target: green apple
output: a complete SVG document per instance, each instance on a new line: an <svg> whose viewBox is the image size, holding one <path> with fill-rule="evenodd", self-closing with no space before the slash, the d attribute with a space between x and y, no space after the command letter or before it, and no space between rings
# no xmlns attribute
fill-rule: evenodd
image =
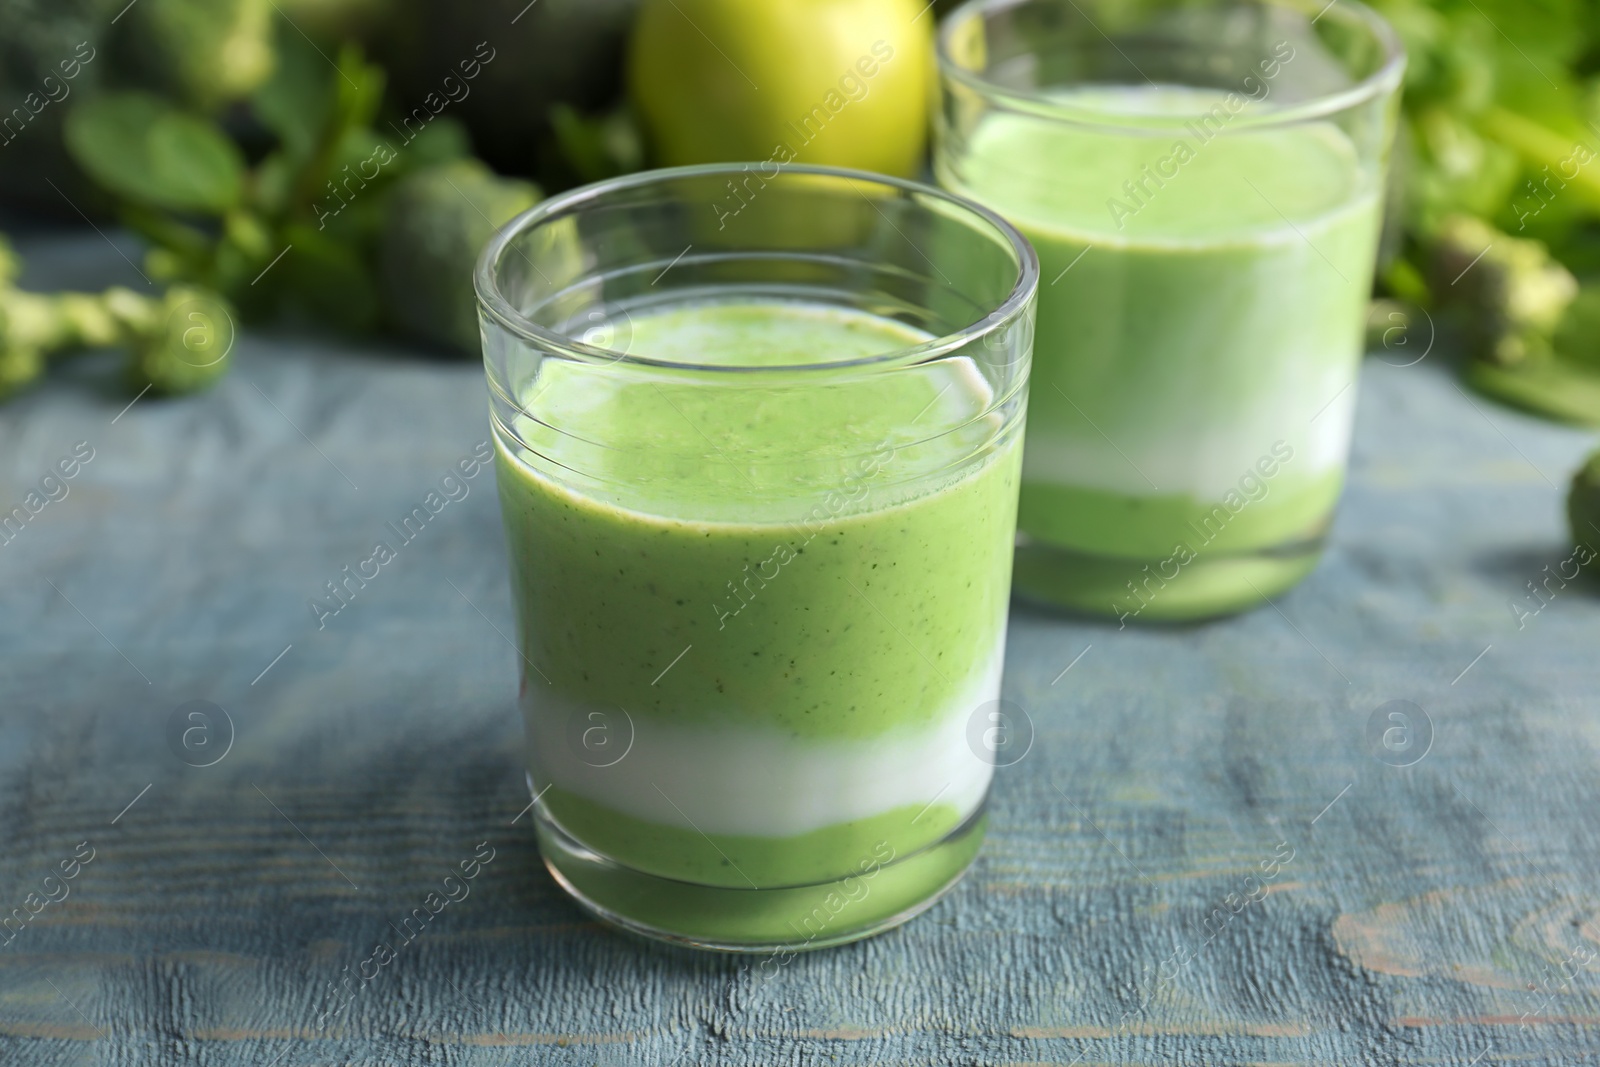
<svg viewBox="0 0 1600 1067"><path fill-rule="evenodd" d="M632 37L628 64L631 95L657 162L667 166L716 162L799 162L851 167L905 177L914 176L922 167L931 97L935 89L932 38L934 17L921 0L643 0Z"/></svg>

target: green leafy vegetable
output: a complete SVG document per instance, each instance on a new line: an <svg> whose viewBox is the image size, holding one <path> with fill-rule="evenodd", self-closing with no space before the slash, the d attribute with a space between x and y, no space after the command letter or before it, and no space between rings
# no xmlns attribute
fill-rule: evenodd
<svg viewBox="0 0 1600 1067"><path fill-rule="evenodd" d="M243 188L244 162L236 145L213 122L187 114L157 97L138 92L109 93L84 101L69 112L65 131L68 147L87 173L109 191L144 206L219 215L238 203Z"/></svg>
<svg viewBox="0 0 1600 1067"><path fill-rule="evenodd" d="M1552 257L1542 241L1510 237L1479 219L1457 214L1446 219L1435 233L1432 292L1465 323L1468 343L1474 357L1503 366L1548 362L1554 355L1554 337L1579 288L1572 274Z"/></svg>
<svg viewBox="0 0 1600 1067"><path fill-rule="evenodd" d="M251 99L253 113L279 139L281 151L292 157L303 160L309 156L329 118L334 102L334 87L328 77L328 60L306 41L299 46L286 39L280 49L273 75L256 90Z"/></svg>
<svg viewBox="0 0 1600 1067"><path fill-rule="evenodd" d="M1568 496L1567 509L1573 537L1577 543L1600 548L1600 450L1590 455L1584 465L1575 473Z"/></svg>
<svg viewBox="0 0 1600 1067"><path fill-rule="evenodd" d="M123 222L152 243L146 267L154 277L216 291L251 319L287 312L348 332L371 331L382 321L375 258L389 188L406 174L467 154L466 135L448 115L434 118L419 130L400 131L378 121L386 81L383 71L366 61L359 46L347 43L329 55L282 18L276 25L272 74L253 87L249 110L271 142L254 146L259 162L248 168L238 145L214 121L147 92L118 92L87 100L70 114L66 142L76 162L116 201ZM189 2L172 0L171 11Z"/></svg>
<svg viewBox="0 0 1600 1067"><path fill-rule="evenodd" d="M158 89L187 106L209 111L247 96L271 74L273 64L272 0L139 0L119 14L112 41L115 61L124 75L145 86Z"/></svg>
<svg viewBox="0 0 1600 1067"><path fill-rule="evenodd" d="M1583 294L1600 291L1600 13L1594 0L1372 0L1403 37L1408 51L1399 169L1404 237L1401 258L1383 271L1386 290L1442 312L1462 327L1472 352L1467 380L1499 398L1559 418L1600 424L1600 358L1595 298Z"/></svg>
<svg viewBox="0 0 1600 1067"><path fill-rule="evenodd" d="M585 116L565 103L553 106L550 113L551 128L560 157L580 183L597 181L638 170L643 165L644 153L642 136L630 110L624 105L596 116Z"/></svg>
<svg viewBox="0 0 1600 1067"><path fill-rule="evenodd" d="M380 317L376 282L363 257L355 250L314 227L301 223L294 223L285 228L283 235L291 250L281 268L289 295L286 303L313 319L351 333L369 331L377 325Z"/></svg>
<svg viewBox="0 0 1600 1067"><path fill-rule="evenodd" d="M478 344L477 310L472 277L478 255L495 230L540 200L540 191L528 182L499 178L477 161L463 160L419 171L400 182L389 201L379 263L385 302L394 320L410 334L460 353L475 352Z"/></svg>
<svg viewBox="0 0 1600 1067"><path fill-rule="evenodd" d="M207 386L227 371L233 345L233 319L225 302L211 292L187 286L175 286L156 299L117 286L100 293L37 293L14 287L21 265L7 242L0 237L0 399L35 383L44 374L48 359L87 348L119 346L129 350L127 377L135 391L149 387L160 393L188 392Z"/></svg>

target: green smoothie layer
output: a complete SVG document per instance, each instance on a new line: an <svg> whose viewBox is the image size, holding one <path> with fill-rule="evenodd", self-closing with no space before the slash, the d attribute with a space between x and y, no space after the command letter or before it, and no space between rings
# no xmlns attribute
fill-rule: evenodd
<svg viewBox="0 0 1600 1067"><path fill-rule="evenodd" d="M1318 536L1342 487L1343 470L1333 469L1304 479L1284 479L1282 486L1258 477L1249 482L1250 493L1234 488L1213 503L1183 494L1128 495L1102 489L1065 486L1046 481L1026 482L1018 522L1030 535L1044 543L1074 546L1097 554L1145 560L1169 553L1182 544L1195 553L1247 553L1263 547L1290 544Z"/></svg>
<svg viewBox="0 0 1600 1067"><path fill-rule="evenodd" d="M799 371L655 371L623 363L600 367L546 359L512 429L523 445L500 438L499 477L524 657L539 669L524 676L534 775L552 815L589 845L625 864L677 879L749 887L722 859L731 853L759 884L821 882L848 870L865 832L906 855L945 834L980 802L985 775L974 795L949 794L921 819L912 819L943 784L939 767L896 766L892 757L850 779L801 789L777 775L732 811L702 811L690 786L653 791L665 749L651 750L651 739L691 728L710 740L689 755L699 780L715 785L724 768L758 750L918 735L966 715L979 700L969 696L996 673L1007 605L1020 443L989 410L994 400L975 368L961 360L916 367L863 367L848 382L808 368L916 345L927 337L903 325L859 312L799 303L742 301L688 305L634 314L626 329L633 356L680 364L803 368ZM600 778L558 743L563 718L587 709L624 710L639 729L635 749ZM905 781L910 796L863 811L869 779ZM800 807L814 824L795 829Z"/></svg>
<svg viewBox="0 0 1600 1067"><path fill-rule="evenodd" d="M820 390L800 383L716 388L624 381L615 368L595 370L551 360L523 408L535 418L516 427L541 454L501 455L501 492L526 653L563 697L675 722L755 722L803 737L873 736L941 714L954 688L982 673L994 651L1005 611L1018 449L981 415L991 400L975 372L950 366L882 373L860 386ZM804 305L765 306L767 342L760 350L778 362L834 360L843 345L861 350L866 324L875 324L877 350L916 343L921 335L884 319ZM686 330L705 340L700 363L740 356L710 347L720 322L732 320L734 344L749 345L753 308L713 303L633 319L633 353L674 352ZM570 451L601 460L579 475L556 467ZM918 444L954 422L966 423L963 431ZM599 452L550 428L606 444ZM657 676L691 643L695 648L657 682ZM804 464L782 461L798 451L808 455Z"/></svg>
<svg viewBox="0 0 1600 1067"><path fill-rule="evenodd" d="M1314 122L1269 129L1246 128L1251 103L1224 93L1165 87L1085 90L1060 94L1062 101L1082 110L1196 117L1167 132L1073 125L1002 113L987 118L940 180L998 209L1022 229L1039 252L1042 272L1019 527L1034 541L1082 554L1154 561L1184 544L1198 554L1250 552L1319 536L1340 492L1363 319L1378 235L1378 195L1347 137L1333 124ZM1249 504L1229 507L1225 531L1213 538L1194 532L1231 494ZM1263 459L1276 470L1269 479L1258 474Z"/></svg>
<svg viewBox="0 0 1600 1067"><path fill-rule="evenodd" d="M884 839L873 842L837 880L800 888L750 891L748 885L715 887L660 880L594 861L587 851L573 850L564 837L546 824L540 826L541 847L547 861L582 900L611 919L644 932L713 947L749 951L755 946L800 951L850 941L895 925L924 909L970 865L982 841L988 817L979 813L936 847L902 855ZM750 980L774 978L788 961L786 952L775 951L747 973Z"/></svg>
<svg viewBox="0 0 1600 1067"><path fill-rule="evenodd" d="M548 806L558 813L563 830L609 857L624 857L631 868L665 878L736 889L787 887L818 883L820 871L834 877L851 867L851 857L868 856L876 842L893 842L898 850L919 848L943 838L968 815L949 805L910 804L894 810L800 834L781 837L740 834L707 834L627 816L557 788L545 795Z"/></svg>

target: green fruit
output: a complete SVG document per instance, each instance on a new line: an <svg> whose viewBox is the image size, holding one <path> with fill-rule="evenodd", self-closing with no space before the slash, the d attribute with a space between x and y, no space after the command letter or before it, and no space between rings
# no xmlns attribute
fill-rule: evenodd
<svg viewBox="0 0 1600 1067"><path fill-rule="evenodd" d="M467 355L479 351L477 308L472 276L479 253L499 228L540 200L540 190L528 182L500 178L476 161L464 160L427 168L400 180L389 195L380 247L380 284L386 313L405 334Z"/></svg>
<svg viewBox="0 0 1600 1067"><path fill-rule="evenodd" d="M658 161L663 165L766 160L836 165L911 178L921 169L934 80L932 17L918 0L665 0L644 0L630 47L629 78L633 100Z"/></svg>

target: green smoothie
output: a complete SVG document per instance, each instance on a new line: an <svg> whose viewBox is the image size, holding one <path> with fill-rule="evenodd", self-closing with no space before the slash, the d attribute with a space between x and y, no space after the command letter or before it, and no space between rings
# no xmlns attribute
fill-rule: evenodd
<svg viewBox="0 0 1600 1067"><path fill-rule="evenodd" d="M1379 228L1379 191L1344 132L1327 122L1250 128L1251 101L1224 93L1172 87L1115 88L1057 93L1061 105L1098 116L1086 124L997 112L984 119L961 150L941 158L941 182L1004 213L1035 244L1042 269L1019 525L1018 589L1046 600L1124 618L1187 618L1236 609L1297 581L1310 567L1343 484L1363 323ZM1150 129L1149 116L1195 116L1176 128Z"/></svg>
<svg viewBox="0 0 1600 1067"><path fill-rule="evenodd" d="M601 366L548 358L518 401L523 414L499 436L499 481L517 601L531 782L541 797L547 860L593 904L621 907L635 874L664 880L647 891L654 921L679 930L698 921L706 937L805 940L783 929L772 903L725 906L709 917L697 889L821 891L872 866L879 907L937 889L965 867L978 836L946 860L927 858L958 830L978 825L992 770L966 740L973 711L999 695L1021 443L1001 420L983 376L964 358L904 367L847 369L852 361L922 343L929 336L893 320L843 308L777 300L723 300L636 311L614 329L633 357L677 366L671 373L627 362ZM835 922L834 932L872 918L865 904ZM559 860L588 848L614 866ZM690 895L677 905L670 884ZM817 363L841 365L819 377Z"/></svg>

